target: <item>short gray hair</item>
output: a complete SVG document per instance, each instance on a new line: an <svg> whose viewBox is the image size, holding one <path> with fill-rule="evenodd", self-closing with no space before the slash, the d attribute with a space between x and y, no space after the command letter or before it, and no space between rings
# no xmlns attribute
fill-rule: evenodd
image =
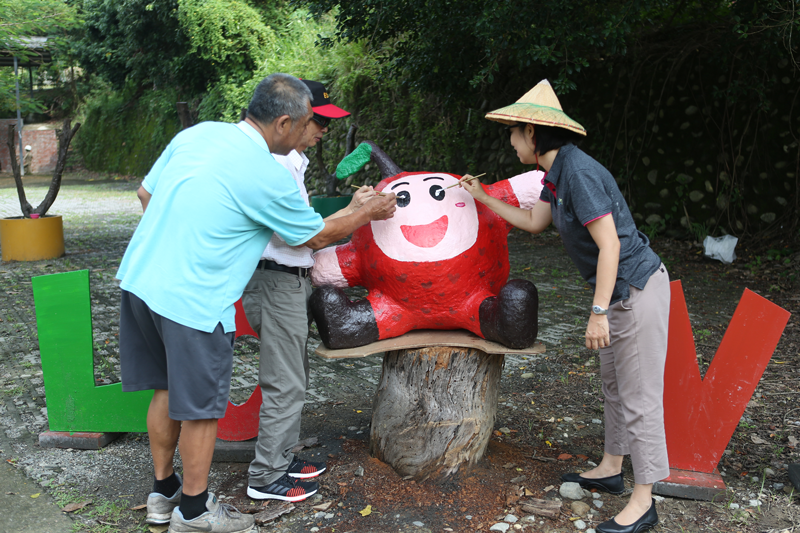
<svg viewBox="0 0 800 533"><path fill-rule="evenodd" d="M273 73L265 78L259 83L249 104L247 111L249 117L263 124L269 124L282 115L288 115L295 124L307 115L312 94L309 88L296 77L282 73Z"/></svg>

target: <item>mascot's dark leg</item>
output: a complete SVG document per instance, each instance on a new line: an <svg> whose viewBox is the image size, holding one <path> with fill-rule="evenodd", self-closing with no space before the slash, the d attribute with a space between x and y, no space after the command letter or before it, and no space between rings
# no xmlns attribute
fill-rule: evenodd
<svg viewBox="0 0 800 533"><path fill-rule="evenodd" d="M507 347L514 349L523 349L532 345L536 339L538 332L538 293L534 284L525 280L510 280L500 291L498 296L485 299L480 305L479 314L481 330L485 338L502 344Z"/></svg>
<svg viewBox="0 0 800 533"><path fill-rule="evenodd" d="M369 300L363 299L352 303L342 289L330 286L322 286L313 291L309 301L309 306L318 328L322 341L328 349L336 349L351 348L368 344L379 340L379 332L373 310Z"/></svg>

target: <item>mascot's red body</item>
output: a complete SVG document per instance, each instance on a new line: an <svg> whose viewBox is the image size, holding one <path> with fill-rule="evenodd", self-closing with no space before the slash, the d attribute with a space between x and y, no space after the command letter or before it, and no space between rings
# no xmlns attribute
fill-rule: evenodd
<svg viewBox="0 0 800 533"><path fill-rule="evenodd" d="M401 335L413 329L466 329L478 335L514 347L527 347L535 340L539 299L532 284L517 279L506 284L509 272L507 237L510 225L459 187L446 188L458 182L459 176L444 173L402 172L382 180L374 189L397 194L398 209L392 219L371 223L356 230L350 242L318 252L311 279L319 288L312 297L311 307L325 344L332 348L350 347ZM488 194L511 205L530 208L538 199L542 184L543 172L531 172L484 187ZM362 286L370 290L366 300L353 303L336 287ZM511 327L528 331L521 335L504 326L507 321ZM506 286L505 300L500 292Z"/></svg>

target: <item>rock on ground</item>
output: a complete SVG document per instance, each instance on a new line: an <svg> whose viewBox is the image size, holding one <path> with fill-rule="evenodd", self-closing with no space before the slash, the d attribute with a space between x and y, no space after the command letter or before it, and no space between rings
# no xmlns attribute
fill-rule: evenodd
<svg viewBox="0 0 800 533"><path fill-rule="evenodd" d="M584 498L583 490L578 483L572 482L566 482L561 485L559 489L559 493L562 497L567 498L574 500L580 500Z"/></svg>

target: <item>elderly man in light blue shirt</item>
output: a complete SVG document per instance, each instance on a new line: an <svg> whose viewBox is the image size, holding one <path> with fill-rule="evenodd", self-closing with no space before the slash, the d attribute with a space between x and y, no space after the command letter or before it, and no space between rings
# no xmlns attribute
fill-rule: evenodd
<svg viewBox="0 0 800 533"><path fill-rule="evenodd" d="M208 478L219 418L225 415L230 384L234 330L234 307L273 232L290 244L319 249L346 236L369 221L390 218L395 210L394 196L373 198L354 214L325 222L303 201L295 180L269 153L286 154L298 144L312 115L309 89L295 77L274 73L259 84L248 107L248 118L239 124L203 123L178 134L160 156L138 191L145 213L125 253L117 275L121 282L120 348L123 391L155 390L148 414L148 430L155 471L154 488L148 499L147 522L157 524L171 523L169 531L227 533L250 531L253 527L252 516L239 513L208 493ZM174 472L173 461L179 435L184 480Z"/></svg>

